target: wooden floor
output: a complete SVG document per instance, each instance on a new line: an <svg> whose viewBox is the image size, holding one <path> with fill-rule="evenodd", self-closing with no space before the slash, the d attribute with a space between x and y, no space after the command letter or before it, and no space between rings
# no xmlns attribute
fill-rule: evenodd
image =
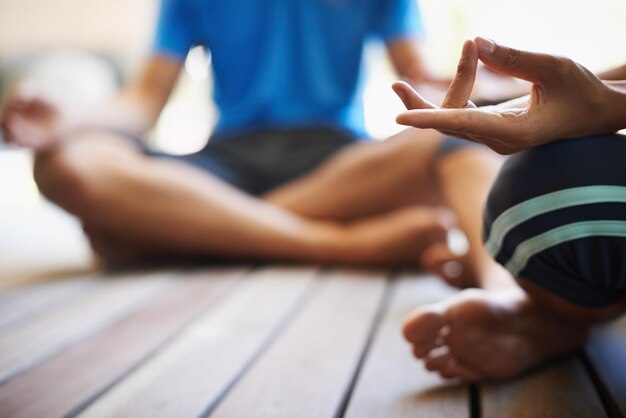
<svg viewBox="0 0 626 418"><path fill-rule="evenodd" d="M273 266L265 267L234 267L122 273L114 276L102 274L10 288L0 293L0 417L247 417L388 417L589 417L626 416L626 324L617 324L596 334L587 349L505 384L472 386L447 384L415 362L399 331L402 318L413 306L437 300L455 292L435 278L406 273Z"/></svg>

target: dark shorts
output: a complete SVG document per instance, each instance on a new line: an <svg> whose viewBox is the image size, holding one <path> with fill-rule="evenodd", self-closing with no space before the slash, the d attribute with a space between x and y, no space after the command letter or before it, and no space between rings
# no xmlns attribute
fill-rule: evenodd
<svg viewBox="0 0 626 418"><path fill-rule="evenodd" d="M606 307L626 297L626 137L619 135L600 136L555 142L516 154L505 163L490 193L485 210L485 233L486 249L495 259L515 276L528 280L575 304L592 308Z"/></svg>
<svg viewBox="0 0 626 418"><path fill-rule="evenodd" d="M269 129L236 135L222 136L211 139L201 151L193 154L177 156L151 151L145 148L138 139L134 139L147 155L178 160L195 166L209 172L229 184L252 195L259 196L288 182L309 173L346 146L369 141L345 130L322 127L307 128ZM459 150L477 146L477 144L450 137L445 137L434 157L433 162Z"/></svg>
<svg viewBox="0 0 626 418"><path fill-rule="evenodd" d="M271 129L237 135L223 136L211 139L203 150L193 154L180 156L173 156L146 151L150 155L179 160L193 165L209 172L237 188L253 195L261 195L283 184L309 173L344 147L364 141L350 132L335 128L309 128Z"/></svg>

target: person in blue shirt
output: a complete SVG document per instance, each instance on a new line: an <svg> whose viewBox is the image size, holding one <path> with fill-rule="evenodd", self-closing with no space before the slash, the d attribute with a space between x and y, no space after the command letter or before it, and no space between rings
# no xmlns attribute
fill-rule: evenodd
<svg viewBox="0 0 626 418"><path fill-rule="evenodd" d="M417 3L413 0L376 1L372 0L280 1L249 0L237 3L237 9L227 1L185 0L163 0L153 47L153 53L183 62L191 46L200 45L210 50L215 87L214 100L220 112L214 138L235 133L280 127L324 126L348 131L351 135L366 137L361 96L362 62L363 49L370 37L388 41L390 55L400 74L416 82L428 78L413 42L423 34Z"/></svg>
<svg viewBox="0 0 626 418"><path fill-rule="evenodd" d="M94 250L108 260L185 256L376 265L414 265L436 261L446 249L432 245L445 243L451 208L473 243L480 241L480 203L499 164L494 156L475 148L460 153L463 141L446 140L435 131L407 130L382 143L366 139L361 98L363 51L370 39L382 39L398 75L416 84L438 82L425 69L418 44L422 30L416 0L247 0L234 3L224 0L163 0L151 56L114 102L94 107L61 107L38 97L15 95L5 107L1 119L7 141L36 150L34 177L43 194L81 220ZM219 121L206 148L190 156L172 157L150 151L137 140L153 126L168 99L189 49L199 44L211 52ZM481 260L489 260L480 251L472 255ZM477 262L481 274L491 267Z"/></svg>

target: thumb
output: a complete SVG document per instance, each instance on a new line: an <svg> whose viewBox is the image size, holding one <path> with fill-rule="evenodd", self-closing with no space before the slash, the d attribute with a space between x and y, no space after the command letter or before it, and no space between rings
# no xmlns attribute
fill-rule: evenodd
<svg viewBox="0 0 626 418"><path fill-rule="evenodd" d="M404 81L398 81L392 84L392 88L394 91L400 98L405 106L408 110L417 109L435 109L438 107L423 98L411 85Z"/></svg>
<svg viewBox="0 0 626 418"><path fill-rule="evenodd" d="M558 57L551 55L531 52L515 49L500 45L489 39L478 37L474 39L478 49L479 59L492 70L511 76L529 81L535 83L542 83L559 76L558 66L563 60Z"/></svg>

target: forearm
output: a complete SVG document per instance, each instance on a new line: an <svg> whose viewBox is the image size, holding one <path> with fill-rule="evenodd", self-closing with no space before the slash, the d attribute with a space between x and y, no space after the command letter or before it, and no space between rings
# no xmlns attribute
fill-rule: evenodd
<svg viewBox="0 0 626 418"><path fill-rule="evenodd" d="M75 130L93 128L111 129L128 133L134 135L142 135L153 126L166 103L179 75L181 63L168 57L160 56L153 56L146 62L137 75L121 92L114 100L104 105L74 109L70 111L68 116L67 130Z"/></svg>
<svg viewBox="0 0 626 418"><path fill-rule="evenodd" d="M88 129L102 129L119 131L136 136L140 136L150 129L154 124L159 112L151 111L148 106L137 97L130 92L122 92L120 95L109 102L97 105L68 108L60 131L65 135L78 131Z"/></svg>
<svg viewBox="0 0 626 418"><path fill-rule="evenodd" d="M421 59L417 59L410 62L405 63L405 66L398 70L398 75L403 79L408 80L414 84L417 84L430 81L431 77L428 73L422 60Z"/></svg>
<svg viewBox="0 0 626 418"><path fill-rule="evenodd" d="M387 43L387 48L390 60L399 77L415 84L423 82L429 79L428 73L422 58L420 41L418 39L406 38L401 39L396 39Z"/></svg>

